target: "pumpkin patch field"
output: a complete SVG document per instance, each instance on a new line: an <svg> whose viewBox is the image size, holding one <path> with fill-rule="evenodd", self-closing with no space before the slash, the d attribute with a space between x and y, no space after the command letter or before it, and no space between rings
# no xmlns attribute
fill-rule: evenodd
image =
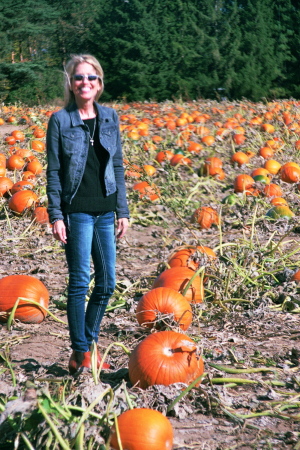
<svg viewBox="0 0 300 450"><path fill-rule="evenodd" d="M47 163L45 138L49 116L59 108L53 105L31 108L21 105L1 106L0 112L0 449L96 449L159 450L300 449L300 102L291 100L260 103L199 100L188 102L113 103L119 117L124 156L124 167L131 218L128 234L117 242L117 287L111 299L100 331L99 348L109 369L97 369L96 353L92 353L92 370L70 376L67 369L70 353L66 309L67 270L63 248L53 237L48 218L45 171ZM91 290L94 281L91 265Z"/></svg>

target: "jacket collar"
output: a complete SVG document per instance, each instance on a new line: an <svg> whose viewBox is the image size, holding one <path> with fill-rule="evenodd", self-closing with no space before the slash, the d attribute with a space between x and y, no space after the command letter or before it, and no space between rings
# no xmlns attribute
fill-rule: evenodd
<svg viewBox="0 0 300 450"><path fill-rule="evenodd" d="M84 124L80 116L78 108L75 102L70 105L66 108L70 114L70 115L72 126L80 126L84 125ZM95 102L94 101L94 105L97 110L97 113L98 121L101 121L101 108L99 104Z"/></svg>

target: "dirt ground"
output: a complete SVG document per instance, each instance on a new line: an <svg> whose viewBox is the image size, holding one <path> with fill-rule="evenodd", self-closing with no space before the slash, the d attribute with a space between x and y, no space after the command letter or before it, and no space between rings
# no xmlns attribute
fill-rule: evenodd
<svg viewBox="0 0 300 450"><path fill-rule="evenodd" d="M275 449L300 449L299 397L300 393L300 336L299 315L280 311L273 311L262 304L248 310L239 306L229 311L218 308L214 310L203 305L193 305L195 321L187 333L198 343L205 359L205 370L208 375L203 383L184 397L168 415L174 429L174 450ZM135 318L135 308L138 300L150 287L177 240L185 235L185 230L170 220L168 224L144 226L137 221L133 221L126 237L118 242L117 277L118 281L116 294L112 301L113 305L126 299L126 307L116 307L107 312L102 325L99 342L102 353L111 342L122 342L131 350L148 332L139 327ZM28 274L39 278L50 291L50 309L57 317L66 322L66 313L64 308L67 277L67 270L63 250L53 238L50 226L31 225L30 217L8 221L2 210L0 221L1 232L0 253L0 277L13 274ZM14 388L6 372L0 372L0 393L6 396L21 395L28 380L39 386L50 383L52 379L69 378L67 367L70 351L67 324L60 323L48 316L45 321L37 325L14 324L10 332L4 324L0 325L0 345L9 352L16 376L17 384ZM128 357L117 347L113 347L107 357L112 369L104 372L101 379L104 385L109 384L116 387L119 394L123 379L132 394L136 406L152 407L165 413L168 405L180 393L181 385L151 387L144 391L131 387L128 376ZM242 369L250 367L264 367L270 370L235 374L225 373L209 364L229 365ZM233 385L230 381L225 384L210 383L211 379L220 377L239 377L257 383ZM212 248L217 245L218 239L214 231L208 230L203 235ZM298 420L293 420L293 409L278 409L284 402L298 404ZM90 381L77 379L73 383L82 393ZM114 407L118 412L122 405L122 396L117 394ZM11 125L0 129L2 135L9 130ZM242 418L252 413L257 416Z"/></svg>

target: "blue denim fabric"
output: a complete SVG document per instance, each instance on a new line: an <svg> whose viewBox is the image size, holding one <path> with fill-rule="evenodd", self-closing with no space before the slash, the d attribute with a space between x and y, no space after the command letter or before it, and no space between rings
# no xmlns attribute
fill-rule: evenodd
<svg viewBox="0 0 300 450"><path fill-rule="evenodd" d="M97 342L101 322L108 302L115 288L115 276L116 248L114 218L114 212L104 212L99 215L91 213L71 213L66 216L67 234L67 242L65 250L69 271L69 278L67 312L72 349L79 352L88 352L93 341ZM85 311L86 297L90 282L91 264L91 255L94 264L95 282L94 288Z"/></svg>
<svg viewBox="0 0 300 450"><path fill-rule="evenodd" d="M85 167L89 148L89 130L81 118L77 106L73 104L57 112L53 113L49 121L47 132L47 156L48 160L47 171L47 184L48 210L51 222L56 219L63 220L62 201L70 205L81 182ZM107 160L104 175L104 182L107 196L117 191L116 214L118 218L130 217L126 198L126 190L124 176L123 160L118 117L116 112L112 109L95 103L98 121L100 142L107 154Z"/></svg>

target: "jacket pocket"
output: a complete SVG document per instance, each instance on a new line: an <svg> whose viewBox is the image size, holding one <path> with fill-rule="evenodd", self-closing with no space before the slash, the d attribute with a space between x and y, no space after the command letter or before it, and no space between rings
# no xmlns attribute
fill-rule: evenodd
<svg viewBox="0 0 300 450"><path fill-rule="evenodd" d="M65 154L70 156L75 153L79 152L83 145L83 138L84 138L83 134L77 131L72 131L68 132L66 131L62 133L62 147Z"/></svg>

